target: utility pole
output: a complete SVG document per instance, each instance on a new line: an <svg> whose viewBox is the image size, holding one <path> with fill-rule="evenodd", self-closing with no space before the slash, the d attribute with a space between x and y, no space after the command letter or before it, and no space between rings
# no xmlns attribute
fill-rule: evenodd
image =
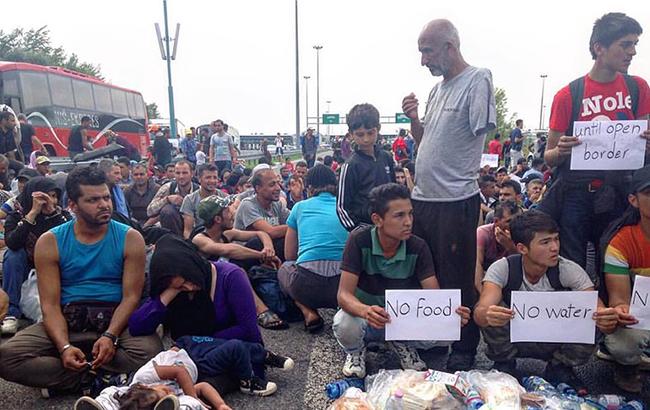
<svg viewBox="0 0 650 410"><path fill-rule="evenodd" d="M317 91L317 100L316 104L317 110L317 134L320 139L320 122L321 122L319 105L320 103L319 90L320 86L319 65L319 58L320 50L324 47L320 45L316 45L312 47L316 50L317 58L317 71L316 75L317 87L316 93Z"/></svg>
<svg viewBox="0 0 650 410"><path fill-rule="evenodd" d="M296 110L295 116L296 124L296 133L294 143L295 146L297 146L299 142L300 136L300 107L299 76L299 45L298 34L299 36L298 27L298 0L295 0L295 72L295 90L296 94L295 98Z"/></svg>
<svg viewBox="0 0 650 410"><path fill-rule="evenodd" d="M171 67L171 60L175 60L176 55L180 24L177 23L175 36L173 39L174 43L172 52L170 54L170 40L168 25L167 0L163 0L164 24L165 35L164 39L161 37L160 30L158 23L155 23L156 30L162 59L166 61L167 66L168 84L169 116L170 114L170 138L176 138L177 133L176 124L174 104L172 80ZM165 45L163 49L163 39Z"/></svg>
<svg viewBox="0 0 650 410"><path fill-rule="evenodd" d="M543 121L544 101L544 92L545 80L548 76L546 74L542 74L541 73L540 78L542 78L542 88L541 95L540 110L539 129L541 130L543 127Z"/></svg>
<svg viewBox="0 0 650 410"><path fill-rule="evenodd" d="M308 112L309 114L308 107L308 80L312 77L308 76L302 76L305 80L305 95L306 99L305 103L306 107L305 112L306 123L305 126L306 130L309 126L309 117Z"/></svg>

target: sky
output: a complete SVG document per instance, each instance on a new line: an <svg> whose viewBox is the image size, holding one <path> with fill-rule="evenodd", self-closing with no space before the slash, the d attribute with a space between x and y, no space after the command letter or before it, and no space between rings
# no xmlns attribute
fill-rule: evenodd
<svg viewBox="0 0 650 410"><path fill-rule="evenodd" d="M298 0L299 10L300 115L301 129L305 128L305 76L311 77L308 81L309 116L316 117L316 52L312 46L320 44L320 111L345 115L355 104L367 102L376 106L382 115L391 116L401 111L401 99L412 91L420 98L422 116L429 89L442 78L432 77L428 70L420 65L417 38L423 26L434 18L447 18L457 26L461 40L461 51L469 64L491 69L494 85L506 90L509 111L525 121L524 128L539 128L542 85L541 74L546 74L543 124L547 126L552 97L561 87L589 71L592 64L588 44L593 22L607 12L621 11L635 18L650 32L650 6L646 0L615 4L611 1L480 1L458 0L447 2L428 0ZM203 124L220 117L243 133L295 133L295 51L294 0L245 0L229 1L167 0L171 34L177 23L181 23L176 60L172 62L172 70L176 116L187 126ZM81 60L100 65L104 77L113 84L140 91L147 103L156 102L163 116L168 116L167 70L157 44L154 22L163 23L163 0L62 1L22 0L19 7L24 11L3 19L3 30L38 28L47 24L53 43L79 55ZM629 73L650 79L650 39L647 33L641 36ZM331 126L330 133L344 133L346 126ZM384 124L384 132L400 128L395 124Z"/></svg>

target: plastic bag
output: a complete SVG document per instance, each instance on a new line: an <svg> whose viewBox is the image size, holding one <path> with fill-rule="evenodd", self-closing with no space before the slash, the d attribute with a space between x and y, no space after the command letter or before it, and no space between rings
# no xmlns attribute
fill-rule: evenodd
<svg viewBox="0 0 650 410"><path fill-rule="evenodd" d="M23 315L36 322L42 322L42 314L37 284L37 277L35 269L32 269L29 273L27 278L23 283L21 287L21 297L19 307Z"/></svg>
<svg viewBox="0 0 650 410"><path fill-rule="evenodd" d="M344 394L331 405L327 410L376 410L368 401L366 397L366 393L359 389L354 387L351 387L346 390Z"/></svg>
<svg viewBox="0 0 650 410"><path fill-rule="evenodd" d="M459 372L457 373L480 394L485 404L493 408L506 409L519 409L521 397L525 390L513 376L494 370L488 371L472 370L468 372Z"/></svg>

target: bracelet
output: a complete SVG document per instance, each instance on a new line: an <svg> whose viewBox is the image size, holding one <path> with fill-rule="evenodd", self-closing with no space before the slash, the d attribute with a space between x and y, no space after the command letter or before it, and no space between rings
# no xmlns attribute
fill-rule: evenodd
<svg viewBox="0 0 650 410"><path fill-rule="evenodd" d="M73 346L69 343L67 344L65 344L60 351L60 355L61 355L68 349L72 347Z"/></svg>
<svg viewBox="0 0 650 410"><path fill-rule="evenodd" d="M36 224L35 220L34 222L29 221L26 217L23 217L22 220L23 221L33 226L37 225Z"/></svg>
<svg viewBox="0 0 650 410"><path fill-rule="evenodd" d="M118 337L107 331L103 333L102 334L100 337L105 337L109 338L112 342L114 347L117 347L118 345Z"/></svg>

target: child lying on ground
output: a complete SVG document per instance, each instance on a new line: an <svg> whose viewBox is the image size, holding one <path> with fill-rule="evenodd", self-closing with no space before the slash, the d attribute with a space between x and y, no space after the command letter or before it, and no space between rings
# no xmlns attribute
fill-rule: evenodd
<svg viewBox="0 0 650 410"><path fill-rule="evenodd" d="M105 388L96 399L86 396L79 398L74 406L74 410L143 410L147 409L162 410L177 410L183 405L183 409L196 410L205 410L209 408L220 410L232 410L225 403L217 391L209 383L197 383L198 373L197 367L185 350L174 347L169 350L161 352L143 366L134 375L130 386L114 387Z"/></svg>

